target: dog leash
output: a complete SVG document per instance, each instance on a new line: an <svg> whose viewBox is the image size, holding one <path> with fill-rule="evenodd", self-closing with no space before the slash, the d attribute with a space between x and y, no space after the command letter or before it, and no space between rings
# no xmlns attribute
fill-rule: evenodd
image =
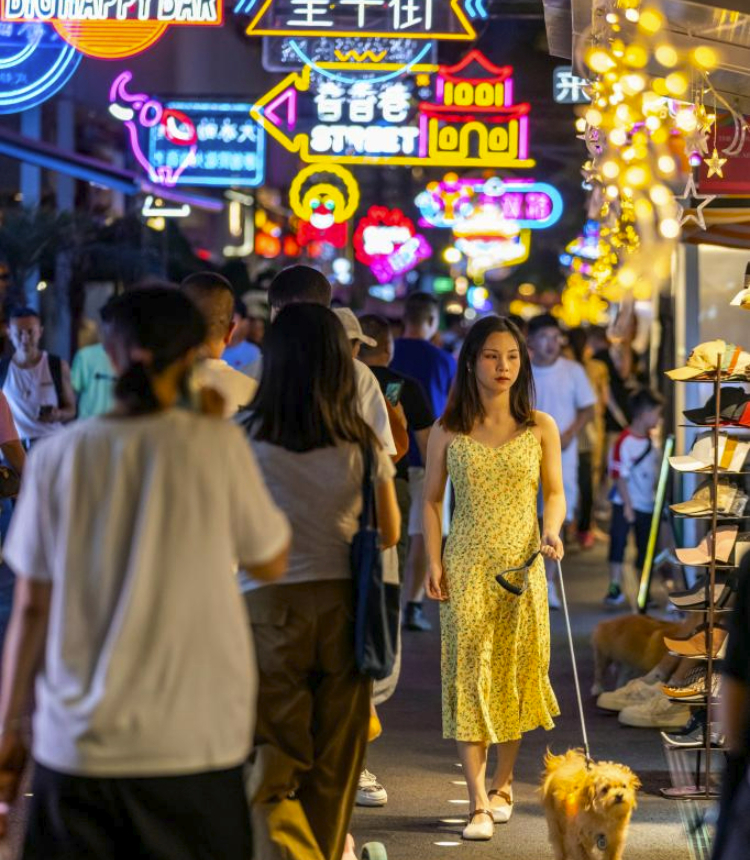
<svg viewBox="0 0 750 860"><path fill-rule="evenodd" d="M562 604L565 620L573 670L574 681L580 718L586 764L587 770L592 762L590 754L580 683L578 673L572 632L565 589L560 560L556 560Z"/></svg>

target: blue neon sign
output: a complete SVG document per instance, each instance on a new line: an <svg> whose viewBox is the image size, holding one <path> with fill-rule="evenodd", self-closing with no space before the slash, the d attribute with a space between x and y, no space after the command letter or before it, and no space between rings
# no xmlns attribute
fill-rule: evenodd
<svg viewBox="0 0 750 860"><path fill-rule="evenodd" d="M197 186L230 187L234 186L255 187L262 185L265 179L265 132L250 116L251 104L235 102L202 102L164 99L164 108L182 112L193 122L197 133L197 147L193 161L181 173L175 184ZM147 142L148 160L154 168L180 166L185 152L166 138L162 124L149 128Z"/></svg>
<svg viewBox="0 0 750 860"><path fill-rule="evenodd" d="M36 23L12 23L0 21L0 114L16 113L38 106L56 93L68 82L80 63L81 54L59 36L51 25Z"/></svg>

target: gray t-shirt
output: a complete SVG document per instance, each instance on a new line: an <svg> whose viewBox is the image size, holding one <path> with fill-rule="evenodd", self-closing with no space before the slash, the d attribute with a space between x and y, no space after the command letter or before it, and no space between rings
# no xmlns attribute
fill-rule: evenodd
<svg viewBox="0 0 750 860"><path fill-rule="evenodd" d="M351 443L299 453L272 444L251 439L251 445L267 486L275 502L285 513L292 527L292 542L288 571L279 584L291 584L314 581L349 579L351 575L349 554L351 542L357 530L362 504L362 453L358 446ZM394 477L395 469L388 455L382 449L375 455L374 478L376 484ZM243 577L242 582L243 591L253 590L264 585Z"/></svg>

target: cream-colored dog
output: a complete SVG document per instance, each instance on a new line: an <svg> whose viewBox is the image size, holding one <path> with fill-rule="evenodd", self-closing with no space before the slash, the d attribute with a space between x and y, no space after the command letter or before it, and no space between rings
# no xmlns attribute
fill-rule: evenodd
<svg viewBox="0 0 750 860"><path fill-rule="evenodd" d="M581 750L570 750L562 756L555 756L548 752L545 759L545 770L542 792L550 839L557 860L621 860L631 815L636 806L636 794L641 782L627 766L611 762L592 762L587 769L585 756Z"/></svg>

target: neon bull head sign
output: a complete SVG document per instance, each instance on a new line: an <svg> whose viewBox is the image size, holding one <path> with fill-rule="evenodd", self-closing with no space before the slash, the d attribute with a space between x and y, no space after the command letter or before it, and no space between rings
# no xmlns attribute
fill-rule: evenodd
<svg viewBox="0 0 750 860"><path fill-rule="evenodd" d="M126 71L120 74L113 83L110 92L110 113L123 122L128 132L131 148L135 157L153 182L174 187L185 169L194 162L197 150L197 132L194 124L184 113L165 108L161 102L142 93L131 93L126 89L132 78L132 74ZM175 167L165 165L153 166L141 147L141 134L158 125L163 127L165 137L173 144L182 148L184 152L181 162Z"/></svg>

